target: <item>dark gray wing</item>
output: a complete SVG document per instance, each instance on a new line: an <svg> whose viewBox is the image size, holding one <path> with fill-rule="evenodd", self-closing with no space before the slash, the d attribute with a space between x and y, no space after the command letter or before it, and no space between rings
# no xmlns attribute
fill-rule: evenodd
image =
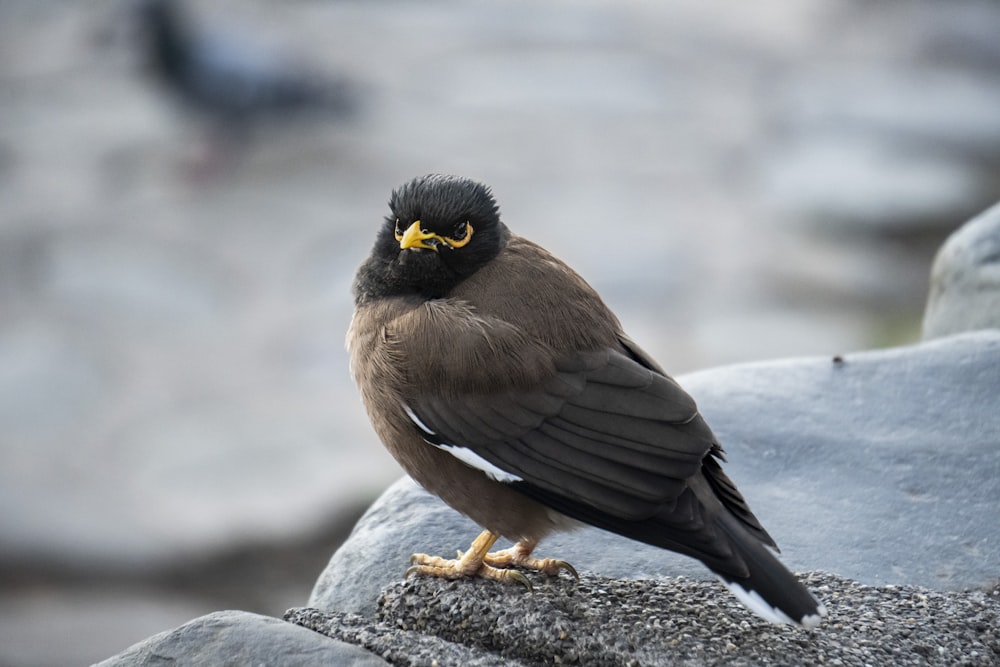
<svg viewBox="0 0 1000 667"><path fill-rule="evenodd" d="M682 495L688 479L699 472L716 439L699 414L692 398L669 377L640 363L628 348L576 354L554 360L555 374L531 389L505 388L489 393L463 392L456 396L426 394L410 398L406 407L417 420L422 437L430 443L467 456L468 452L507 473L509 479L530 495L542 496L562 507L580 506L577 515L593 511L628 521L640 521L661 512Z"/></svg>

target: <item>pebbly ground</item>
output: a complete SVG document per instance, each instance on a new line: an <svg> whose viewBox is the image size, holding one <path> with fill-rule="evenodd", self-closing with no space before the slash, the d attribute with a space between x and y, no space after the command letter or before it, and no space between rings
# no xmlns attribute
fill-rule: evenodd
<svg viewBox="0 0 1000 667"><path fill-rule="evenodd" d="M803 581L827 604L829 615L817 631L765 624L743 608L718 583L684 578L628 581L583 574L578 583L566 576L548 580L533 579L534 592L486 581L452 582L415 578L389 585L380 596L376 618L306 608L290 609L285 619L351 644L361 645L396 666L581 664L626 665L993 665L1000 663L1000 588L962 592L940 592L912 586L868 586L831 574L814 572L803 575Z"/></svg>

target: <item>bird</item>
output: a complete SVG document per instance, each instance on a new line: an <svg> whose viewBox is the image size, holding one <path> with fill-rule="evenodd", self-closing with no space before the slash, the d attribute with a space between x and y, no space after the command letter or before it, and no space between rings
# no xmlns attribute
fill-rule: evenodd
<svg viewBox="0 0 1000 667"><path fill-rule="evenodd" d="M179 106L207 124L217 143L228 149L248 141L253 132L266 125L307 116L346 120L357 114L360 100L358 87L348 79L308 68L289 54L265 47L245 34L208 29L197 23L179 0L139 0L136 11L143 44L145 69L156 82L178 102Z"/></svg>
<svg viewBox="0 0 1000 667"><path fill-rule="evenodd" d="M375 432L409 477L484 529L456 559L414 553L407 575L528 583L522 571L578 576L568 561L534 556L536 546L547 535L585 524L701 560L749 609L768 621L816 628L826 614L825 606L776 558L777 546L722 468L724 452L691 396L624 332L615 314L581 276L550 252L506 227L491 188L466 177L429 173L393 189L371 253L358 268L352 285L354 309L346 340L351 372ZM514 543L508 549L489 551L501 536Z"/></svg>

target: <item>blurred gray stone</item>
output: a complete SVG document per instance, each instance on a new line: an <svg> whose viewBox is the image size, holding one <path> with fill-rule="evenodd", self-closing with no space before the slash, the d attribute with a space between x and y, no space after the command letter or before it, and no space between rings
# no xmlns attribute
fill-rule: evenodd
<svg viewBox="0 0 1000 667"><path fill-rule="evenodd" d="M931 272L931 286L923 322L923 338L930 339L980 329L1000 329L1000 204L997 204L965 224L950 236L937 253Z"/></svg>
<svg viewBox="0 0 1000 667"><path fill-rule="evenodd" d="M919 58L923 45L919 40L901 60L858 67L833 60L821 61L792 72L775 87L774 104L775 141L763 159L765 187L774 205L797 216L835 223L855 231L871 230L895 232L938 226L944 221L963 214L995 195L995 179L990 169L984 169L976 155L990 155L1000 148L1000 118L988 110L1000 103L1000 88L984 84L972 70L929 65ZM961 23L961 11L951 17L925 16L927 41ZM878 10L868 16L874 26L895 21L891 13Z"/></svg>
<svg viewBox="0 0 1000 667"><path fill-rule="evenodd" d="M966 152L982 150L984 146L1000 146L1000 118L987 110L1000 104L1000 88L981 85L975 72L963 69L929 66L918 61L887 63L861 68L846 64L826 61L810 70L810 76L793 77L777 101L782 107L786 121L796 130L817 133L834 128L882 139L887 145L906 144L912 150L930 146ZM933 18L940 28L947 29L947 21L941 16ZM930 29L926 37L932 41L937 35ZM984 27L992 22L983 15ZM934 90L936 94L929 97L928 90ZM909 202L897 201L902 207ZM953 19L962 18L955 12Z"/></svg>
<svg viewBox="0 0 1000 667"><path fill-rule="evenodd" d="M822 221L835 221L842 226L893 231L924 226L966 211L970 202L980 201L990 192L989 181L964 160L947 155L915 151L911 142L888 139L871 130L858 132L833 132L823 129L806 135L775 150L766 162L769 194L780 207L793 213Z"/></svg>
<svg viewBox="0 0 1000 667"><path fill-rule="evenodd" d="M727 470L783 551L783 561L794 570L823 570L870 584L913 584L945 591L988 586L1000 578L1000 524L994 519L1000 498L1000 416L995 407L1000 388L1000 332L981 332L913 346L847 355L841 359L813 358L724 367L681 377L680 382L693 394L728 453ZM308 605L318 608L371 615L380 589L402 577L413 551L449 556L457 549L465 549L479 529L405 478L393 485L359 522L349 540L336 552L314 588ZM566 559L580 570L623 579L674 576L711 577L696 561L588 528L547 538L538 549L538 555Z"/></svg>
<svg viewBox="0 0 1000 667"><path fill-rule="evenodd" d="M364 649L331 639L301 627L274 618L238 611L220 611L193 620L175 629L153 636L98 664L102 667L130 667L162 665L272 665L312 667L316 665L333 665L349 667L384 667L387 663Z"/></svg>
<svg viewBox="0 0 1000 667"><path fill-rule="evenodd" d="M99 408L108 388L108 368L87 345L66 332L55 331L41 323L26 322L17 327L0 328L0 421L7 440L4 444L4 455L11 457L10 464L21 455L38 452L34 447L16 446L26 434L57 434L78 424L88 412Z"/></svg>
<svg viewBox="0 0 1000 667"><path fill-rule="evenodd" d="M81 313L97 321L116 321L120 326L141 324L161 328L177 326L192 327L209 324L211 319L225 314L225 305L233 300L232 289L233 277L219 256L192 244L178 243L146 232L112 227L83 234L65 233L53 241L48 249L42 281L44 296L71 312Z"/></svg>
<svg viewBox="0 0 1000 667"><path fill-rule="evenodd" d="M54 665L83 665L101 660L146 637L179 625L216 609L198 597L157 591L149 587L130 589L96 583L91 585L37 585L5 590L0 597L0 665L8 666L43 667ZM52 641L52 628L59 628L59 642ZM113 635L106 631L110 626L116 629Z"/></svg>

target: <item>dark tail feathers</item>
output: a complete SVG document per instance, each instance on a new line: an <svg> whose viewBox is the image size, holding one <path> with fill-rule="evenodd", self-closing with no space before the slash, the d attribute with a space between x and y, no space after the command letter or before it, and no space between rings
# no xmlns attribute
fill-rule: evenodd
<svg viewBox="0 0 1000 667"><path fill-rule="evenodd" d="M719 519L719 525L730 538L731 545L747 565L749 577L736 577L728 573L715 571L717 575L736 597L749 609L764 619L774 623L789 623L811 628L818 626L827 612L823 604L814 597L806 588L777 558L773 551L747 532L735 518L725 513Z"/></svg>

